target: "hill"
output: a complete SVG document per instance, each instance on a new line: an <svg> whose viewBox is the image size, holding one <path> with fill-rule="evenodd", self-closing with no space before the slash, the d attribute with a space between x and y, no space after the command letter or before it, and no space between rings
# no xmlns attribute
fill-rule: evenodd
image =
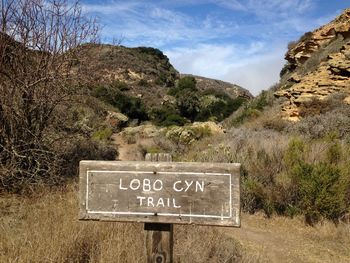
<svg viewBox="0 0 350 263"><path fill-rule="evenodd" d="M78 55L77 65L75 69L78 74L84 76L89 79L89 86L111 85L122 90L122 94L135 98L139 98L146 107L148 112L153 108L173 100L167 95L169 88L174 87L181 76L175 68L170 63L168 57L163 54L160 50L149 47L144 47L130 48L122 46L116 46L104 44L90 44L81 46L81 56ZM226 94L233 98L241 97L250 98L252 97L249 92L236 85L214 80L209 81L216 84L208 86L208 88L222 91ZM196 77L200 91L203 80L210 80L201 77Z"/></svg>
<svg viewBox="0 0 350 263"><path fill-rule="evenodd" d="M280 82L246 103L223 122L227 132L214 138L207 138L193 145L181 159L181 161L220 162L238 162L242 164L242 205L243 211L254 213L262 210L268 218L274 215L284 215L292 217L303 214L306 222L312 226L325 219L338 222L348 217L350 210L350 162L349 157L350 143L350 106L348 102L350 95L350 9L346 9L343 13L330 23L304 35L297 41L289 44L289 49L286 55L287 65L282 69Z"/></svg>
<svg viewBox="0 0 350 263"><path fill-rule="evenodd" d="M298 120L305 115L304 109L310 108L306 111L315 111L319 113L323 110L314 103L314 106L310 106L313 101L326 101L332 95L336 93L340 93L344 94L344 103L350 103L350 9L346 9L342 14L329 23L311 32L307 32L297 41L289 43L287 52L285 56L287 63L281 72L280 90L275 93L275 96L287 98L282 108L284 118L295 121Z"/></svg>
<svg viewBox="0 0 350 263"><path fill-rule="evenodd" d="M181 74L180 77L190 76L194 77L197 83L197 87L200 91L211 90L215 90L220 91L225 93L232 98L242 97L248 99L254 98L253 97L253 95L247 90L243 88L238 85L223 81L215 79L207 78L205 77L188 74Z"/></svg>

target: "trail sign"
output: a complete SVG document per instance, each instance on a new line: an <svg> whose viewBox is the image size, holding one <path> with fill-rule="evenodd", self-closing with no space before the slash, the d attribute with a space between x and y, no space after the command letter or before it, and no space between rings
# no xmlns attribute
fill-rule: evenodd
<svg viewBox="0 0 350 263"><path fill-rule="evenodd" d="M219 163L172 163L104 161L80 161L80 212L79 216L81 220L123 221L136 222L171 223L228 226L240 227L240 187L239 164Z"/></svg>

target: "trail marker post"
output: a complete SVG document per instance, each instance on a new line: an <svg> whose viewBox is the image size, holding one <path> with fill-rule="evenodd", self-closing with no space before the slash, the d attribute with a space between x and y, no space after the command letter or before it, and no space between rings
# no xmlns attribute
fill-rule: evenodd
<svg viewBox="0 0 350 263"><path fill-rule="evenodd" d="M173 263L173 224L157 223L145 223L143 229L147 231L146 236L146 241L145 243L147 255L147 263ZM162 162L172 162L172 155L165 153L147 153L145 157L145 161Z"/></svg>
<svg viewBox="0 0 350 263"><path fill-rule="evenodd" d="M155 162L162 159L161 154L156 157L152 156L148 157L153 161L137 162L111 161L80 161L80 203L79 220L88 220L132 222L146 223L145 228L148 232L146 237L148 262L172 262L172 224L189 224L240 227L240 164L224 163L198 163L164 162Z"/></svg>

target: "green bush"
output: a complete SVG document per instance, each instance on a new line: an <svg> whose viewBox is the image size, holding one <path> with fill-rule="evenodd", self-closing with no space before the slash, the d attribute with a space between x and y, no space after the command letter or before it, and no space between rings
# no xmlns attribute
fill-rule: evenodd
<svg viewBox="0 0 350 263"><path fill-rule="evenodd" d="M150 84L147 80L143 79L141 79L138 81L138 85L145 87L149 87L150 85Z"/></svg>
<svg viewBox="0 0 350 263"><path fill-rule="evenodd" d="M291 139L289 146L284 155L284 160L287 172L290 177L294 188L297 192L297 200L294 201L305 216L306 222L312 225L317 222L322 218L326 218L334 221L340 218L341 215L345 213L349 204L346 199L346 192L350 182L345 181L346 176L343 171L339 163L341 159L342 149L340 144L332 139L327 145L325 157L318 156L319 162L313 163L306 162L307 149L304 142L299 139Z"/></svg>
<svg viewBox="0 0 350 263"><path fill-rule="evenodd" d="M306 222L313 225L323 217L328 219L335 220L339 218L346 210L346 203L345 199L346 189L341 178L341 173L339 168L331 164L323 163L315 164L301 163L292 167L291 173L298 185L300 197L300 207L305 215Z"/></svg>
<svg viewBox="0 0 350 263"><path fill-rule="evenodd" d="M132 97L125 94L115 87L106 85L102 85L94 88L92 92L92 95L109 104L113 106L118 108L122 113L126 115L132 119L137 119L140 121L148 120L148 115L144 106L140 98Z"/></svg>
<svg viewBox="0 0 350 263"><path fill-rule="evenodd" d="M179 95L185 90L194 92L197 91L196 85L196 81L194 77L190 76L186 76L178 80L175 87L169 89L168 93L169 95L177 97Z"/></svg>
<svg viewBox="0 0 350 263"><path fill-rule="evenodd" d="M233 119L231 122L232 127L233 126L238 126L246 121L257 117L260 116L261 112L266 106L272 104L271 100L272 100L269 96L270 94L266 91L262 91L260 95L255 98L244 105L244 106Z"/></svg>
<svg viewBox="0 0 350 263"><path fill-rule="evenodd" d="M151 118L151 119L156 125L163 126L169 126L173 125L182 126L187 122L185 118L181 116L175 107L171 105L162 105L162 107L151 110L150 114Z"/></svg>
<svg viewBox="0 0 350 263"><path fill-rule="evenodd" d="M150 47L138 47L134 49L138 51L139 51L139 52L144 54L158 57L160 59L167 59L167 58L163 53L163 52L158 49Z"/></svg>
<svg viewBox="0 0 350 263"><path fill-rule="evenodd" d="M174 125L178 126L182 126L186 124L187 122L187 120L181 116L177 114L170 114L172 115L168 115L165 120L161 123L162 126L166 126L166 127Z"/></svg>
<svg viewBox="0 0 350 263"><path fill-rule="evenodd" d="M201 121L205 121L209 119L214 119L218 121L222 121L230 115L240 107L247 99L240 97L234 99L229 96L225 93L214 89L208 89L200 94L200 107L198 115L196 116L196 120Z"/></svg>
<svg viewBox="0 0 350 263"><path fill-rule="evenodd" d="M178 94L176 103L179 111L181 115L187 118L192 121L193 121L197 118L196 117L199 112L200 105L199 98L196 93L191 90L187 89L182 91L182 92Z"/></svg>
<svg viewBox="0 0 350 263"><path fill-rule="evenodd" d="M301 163L302 163L305 158L305 143L299 138L294 138L292 139L291 139L288 145L288 148L284 154L283 160L287 167L292 167Z"/></svg>
<svg viewBox="0 0 350 263"><path fill-rule="evenodd" d="M108 141L112 135L113 134L113 130L110 128L103 128L103 129L95 131L92 135L92 139L94 140L101 141Z"/></svg>
<svg viewBox="0 0 350 263"><path fill-rule="evenodd" d="M190 76L186 76L180 79L179 80L176 86L179 90L183 90L187 89L192 91L196 91L197 90L196 85L196 81L194 77Z"/></svg>

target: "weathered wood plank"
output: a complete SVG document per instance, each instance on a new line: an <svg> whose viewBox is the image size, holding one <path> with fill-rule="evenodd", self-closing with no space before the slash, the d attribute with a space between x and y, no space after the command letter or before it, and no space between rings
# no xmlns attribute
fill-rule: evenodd
<svg viewBox="0 0 350 263"><path fill-rule="evenodd" d="M147 223L145 223L145 230L147 231L146 240L147 262L150 263L173 263L173 225L171 224Z"/></svg>
<svg viewBox="0 0 350 263"><path fill-rule="evenodd" d="M239 164L217 163L173 163L137 162L95 161L81 161L80 166L80 220L103 220L141 222L168 223L232 226L240 226L240 187Z"/></svg>
<svg viewBox="0 0 350 263"><path fill-rule="evenodd" d="M162 162L172 162L172 155L168 153L147 153L145 156L145 161Z"/></svg>

